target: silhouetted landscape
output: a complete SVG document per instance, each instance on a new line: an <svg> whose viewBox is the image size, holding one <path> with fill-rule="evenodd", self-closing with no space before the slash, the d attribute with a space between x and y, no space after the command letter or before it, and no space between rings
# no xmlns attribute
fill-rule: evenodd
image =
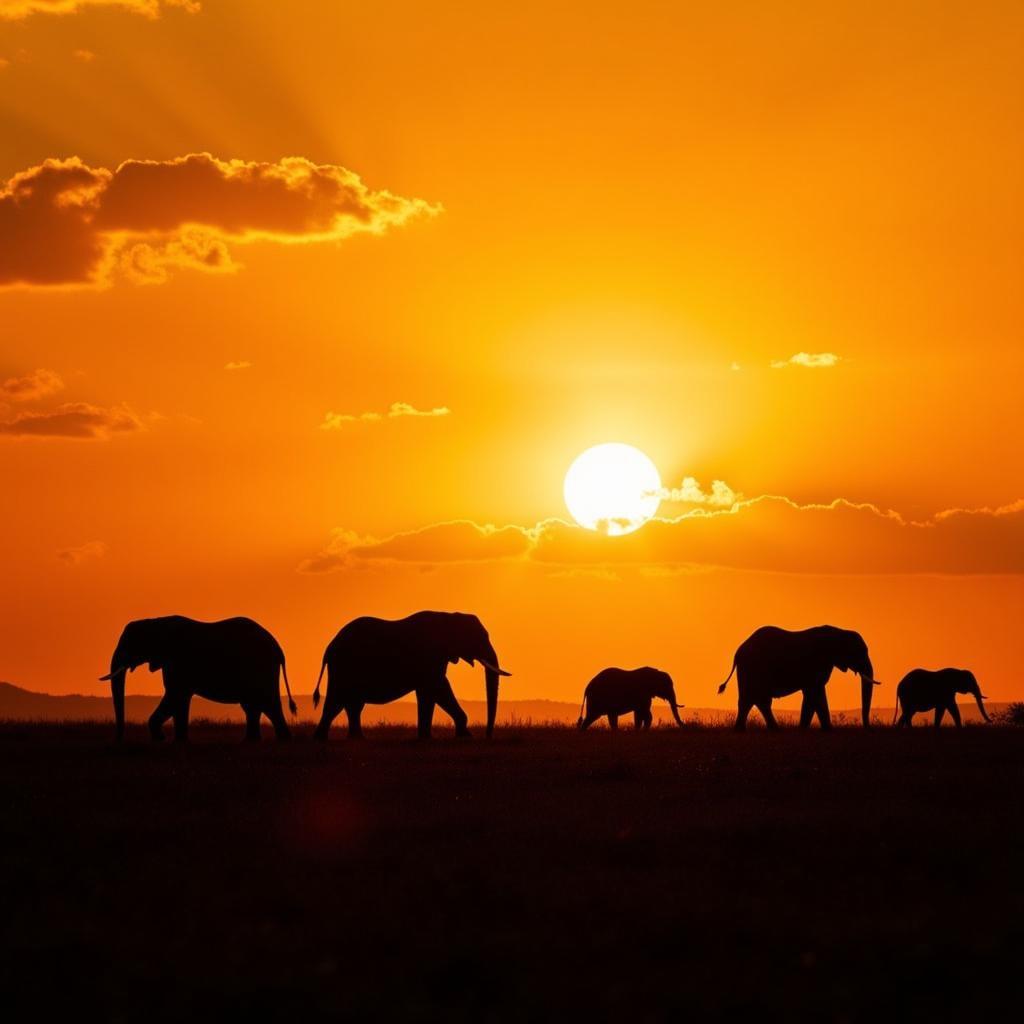
<svg viewBox="0 0 1024 1024"><path fill-rule="evenodd" d="M327 1024L878 1024L1003 1024L1022 1017L1024 948L1024 474L1022 242L1024 235L1024 1L889 4L571 0L501 4L247 0L0 0L0 1024Z"/></svg>
<svg viewBox="0 0 1024 1024"><path fill-rule="evenodd" d="M98 695L55 695L36 692L5 682L0 682L0 721L79 722L109 722L113 728L109 693ZM498 704L497 723L507 725L575 724L579 715L579 703L553 700L516 700L502 697ZM416 703L410 699L383 705L367 705L362 721L368 726L416 724ZM246 717L238 705L215 703L197 696L192 703L192 720L244 723ZM732 724L736 716L732 701L722 700L722 707L686 707L680 714L688 724L714 725ZM125 697L126 721L140 723L147 721L160 698L151 694L130 694ZM467 699L461 701L471 726L485 723L486 706L484 701ZM295 693L299 721L314 722L317 717L310 694ZM872 719L879 725L891 725L895 708L883 704L872 711ZM838 722L852 724L860 720L860 709L841 709L833 713ZM652 710L655 723L668 724L673 720L665 705L655 704ZM964 721L979 723L981 719L976 707L964 703L960 709ZM800 717L797 709L775 711L780 723L795 724ZM996 717L1005 711L1008 703L992 702L988 706ZM918 727L931 721L931 716L920 715L917 720ZM446 718L439 713L435 719L440 727L447 723ZM755 712L750 724L756 728L761 722ZM630 720L620 728L633 728ZM945 725L953 725L947 718Z"/></svg>
<svg viewBox="0 0 1024 1024"><path fill-rule="evenodd" d="M995 726L951 730L837 729L737 735L727 728L592 731L499 726L493 740L456 741L448 724L435 725L436 740L417 742L412 726L378 727L365 742L313 743L304 724L291 743L243 744L241 726L194 722L188 746L151 744L145 725L128 724L126 743L116 746L110 719L103 723L0 725L4 950L1 968L6 1006L125 1019L176 1020L195 1015L342 1013L353 1019L516 1021L562 1016L628 1020L790 1018L856 1021L903 1013L915 1019L983 1018L1015 1000L1023 942L1024 730Z"/></svg>

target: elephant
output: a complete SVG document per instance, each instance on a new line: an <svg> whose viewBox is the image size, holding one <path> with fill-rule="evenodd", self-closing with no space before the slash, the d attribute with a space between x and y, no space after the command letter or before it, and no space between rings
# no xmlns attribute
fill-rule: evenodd
<svg viewBox="0 0 1024 1024"><path fill-rule="evenodd" d="M283 675L292 715L298 712L288 682L283 651L271 633L250 618L237 617L209 623L177 615L131 621L124 628L111 659L110 673L100 679L110 681L118 741L123 740L125 682L127 673L146 661L151 672L162 670L165 694L148 721L152 740L162 741L164 723L173 716L175 741L187 741L190 701L195 694L219 703L240 703L246 715L246 740L260 740L260 714L268 716L279 740L289 739L290 733L282 711L279 687L279 670Z"/></svg>
<svg viewBox="0 0 1024 1024"><path fill-rule="evenodd" d="M907 673L897 686L897 705L893 722L899 727L911 727L914 713L935 709L934 726L939 727L945 712L949 712L956 726L962 727L961 717L956 702L956 693L973 695L983 718L987 722L991 721L982 701L987 698L981 694L979 685L973 673L964 669L946 668L935 671L918 668Z"/></svg>
<svg viewBox="0 0 1024 1024"><path fill-rule="evenodd" d="M666 672L650 667L645 667L629 670L612 667L600 671L586 686L577 726L582 732L599 718L606 715L611 729L617 729L619 715L633 712L635 729L649 729L652 723L651 699L658 697L667 701L677 724L684 725L677 710L685 705L676 703L673 681Z"/></svg>
<svg viewBox="0 0 1024 1024"><path fill-rule="evenodd" d="M333 720L343 708L347 713L349 739L362 738L360 717L365 704L386 704L414 691L416 695L419 738L429 739L435 704L452 717L458 737L468 737L467 717L456 698L446 677L447 665L463 660L473 666L478 661L485 669L487 712L486 736L492 737L497 705L499 677L511 675L501 668L485 627L475 615L454 612L420 611L398 621L365 616L352 620L339 631L326 648L313 697L314 708L319 705L321 681L326 668L328 675L323 713L314 734L317 739L326 740Z"/></svg>
<svg viewBox="0 0 1024 1024"><path fill-rule="evenodd" d="M862 719L864 727L868 727L873 687L881 684L873 678L873 670L866 643L859 633L826 625L798 631L789 631L773 626L760 627L738 647L729 676L717 689L722 694L735 671L739 693L735 731L743 731L751 708L757 706L768 729L779 728L771 710L772 699L803 691L803 702L800 715L800 728L807 728L816 714L823 729L832 728L825 689L833 669L855 672L861 676Z"/></svg>

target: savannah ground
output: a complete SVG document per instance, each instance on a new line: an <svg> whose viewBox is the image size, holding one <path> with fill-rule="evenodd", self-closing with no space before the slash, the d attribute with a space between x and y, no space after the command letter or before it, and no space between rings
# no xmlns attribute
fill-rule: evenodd
<svg viewBox="0 0 1024 1024"><path fill-rule="evenodd" d="M0 976L4 1006L43 1019L62 1011L108 1020L305 1019L325 1011L359 1020L736 1019L866 1020L903 1013L918 1019L1001 1016L1020 1007L1019 966L1024 956L1024 729L990 727L902 732L886 729L734 734L722 728L577 733L565 728L500 728L493 740L456 741L442 728L431 743L416 742L407 728L376 728L360 743L315 744L303 728L290 744L243 745L239 726L194 724L189 747L153 746L139 726L118 749L109 724L35 725L0 724L0 853L2 872Z"/></svg>

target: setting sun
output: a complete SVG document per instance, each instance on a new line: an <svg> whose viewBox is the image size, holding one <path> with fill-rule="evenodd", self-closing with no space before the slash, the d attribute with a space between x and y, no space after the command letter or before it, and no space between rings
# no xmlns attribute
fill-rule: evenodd
<svg viewBox="0 0 1024 1024"><path fill-rule="evenodd" d="M583 527L615 536L627 534L636 530L655 514L660 503L661 480L657 468L648 456L635 447L620 443L606 443L589 448L576 458L567 472L564 483L565 503L576 522Z"/></svg>

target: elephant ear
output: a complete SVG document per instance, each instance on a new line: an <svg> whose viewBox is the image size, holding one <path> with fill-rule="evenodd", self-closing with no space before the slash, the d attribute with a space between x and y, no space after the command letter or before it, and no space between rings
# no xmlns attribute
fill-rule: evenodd
<svg viewBox="0 0 1024 1024"><path fill-rule="evenodd" d="M456 664L460 659L461 644L457 635L457 623L449 614L433 617L425 626L420 635L420 649L427 658L445 667L449 664Z"/></svg>

